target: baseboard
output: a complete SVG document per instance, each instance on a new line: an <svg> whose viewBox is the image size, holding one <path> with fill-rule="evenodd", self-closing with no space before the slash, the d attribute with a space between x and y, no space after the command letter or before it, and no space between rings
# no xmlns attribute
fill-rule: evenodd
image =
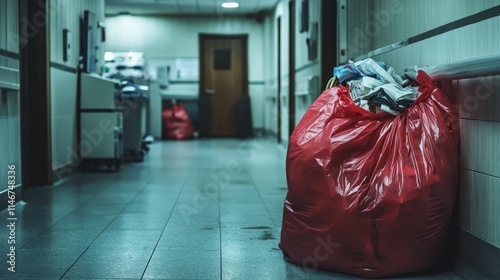
<svg viewBox="0 0 500 280"><path fill-rule="evenodd" d="M277 137L277 134L274 132L270 130L262 128L254 128L253 131L253 135L258 138L273 138Z"/></svg>
<svg viewBox="0 0 500 280"><path fill-rule="evenodd" d="M57 183L57 182L62 180L75 173L78 169L78 163L76 162L72 162L53 170L52 177L54 181L53 184ZM9 198L9 194L8 189L4 191L0 192L0 212L8 208L10 199ZM16 207L24 199L23 194L22 185L18 185L13 190L15 195L15 199Z"/></svg>
<svg viewBox="0 0 500 280"><path fill-rule="evenodd" d="M472 234L462 229L460 231L460 247L459 256L454 269L457 273L465 279L500 279L500 249Z"/></svg>
<svg viewBox="0 0 500 280"><path fill-rule="evenodd" d="M73 174L78 171L79 166L79 162L75 161L66 164L60 167L53 170L52 175L53 180L53 184L58 182Z"/></svg>

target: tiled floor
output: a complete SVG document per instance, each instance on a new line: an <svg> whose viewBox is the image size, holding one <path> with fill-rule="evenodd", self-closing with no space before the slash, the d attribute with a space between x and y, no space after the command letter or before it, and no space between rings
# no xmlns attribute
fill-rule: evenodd
<svg viewBox="0 0 500 280"><path fill-rule="evenodd" d="M16 273L8 272L5 261L0 274L3 279L238 279L355 279L355 277L321 271L309 271L285 262L278 247L283 201L286 194L285 163L286 150L271 141L265 140L244 141L225 139L154 143L144 163L124 165L120 173L77 173L53 187L31 189L25 193L27 202L17 206L16 249ZM462 279L452 272L414 277L410 279ZM1 230L1 252L7 252L7 230ZM0 219L6 221L6 210L0 213Z"/></svg>

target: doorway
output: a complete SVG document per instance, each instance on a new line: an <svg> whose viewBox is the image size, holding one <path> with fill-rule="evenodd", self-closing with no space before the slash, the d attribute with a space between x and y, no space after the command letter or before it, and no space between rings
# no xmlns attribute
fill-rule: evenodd
<svg viewBox="0 0 500 280"><path fill-rule="evenodd" d="M199 94L200 104L200 118L207 118L199 124L206 127L200 129L200 134L208 134L200 136L228 137L233 137L237 135L237 103L244 97L248 97L248 53L247 49L248 35L230 35L208 34L199 34L200 50L200 83Z"/></svg>

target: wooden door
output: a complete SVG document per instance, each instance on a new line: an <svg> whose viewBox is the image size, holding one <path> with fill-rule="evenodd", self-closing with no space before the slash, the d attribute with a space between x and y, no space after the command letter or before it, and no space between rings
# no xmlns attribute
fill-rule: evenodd
<svg viewBox="0 0 500 280"><path fill-rule="evenodd" d="M222 35L200 34L200 98L208 99L211 101L206 104L211 107L204 111L210 112L208 118L210 136L236 136L237 117L236 104L242 97L248 95L247 44L247 35Z"/></svg>

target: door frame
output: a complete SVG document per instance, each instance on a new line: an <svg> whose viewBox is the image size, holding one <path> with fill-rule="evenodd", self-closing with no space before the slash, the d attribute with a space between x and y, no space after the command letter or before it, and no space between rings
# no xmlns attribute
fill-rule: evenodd
<svg viewBox="0 0 500 280"><path fill-rule="evenodd" d="M288 81L289 85L288 96L288 122L289 133L288 137L292 137L291 136L295 127L295 50L295 28L296 30L295 21L295 4L294 0L290 0L289 3L289 58L288 56L289 62L289 77Z"/></svg>
<svg viewBox="0 0 500 280"><path fill-rule="evenodd" d="M243 55L242 62L243 72L242 89L242 96L249 96L248 58L248 34L221 34L203 33L199 33L199 89L198 96L199 100L201 100L205 87L204 71L206 62L205 51L205 41L212 39L234 39L242 41L242 51ZM209 111L209 117L211 117L211 111Z"/></svg>
<svg viewBox="0 0 500 280"><path fill-rule="evenodd" d="M337 5L336 1L326 0L322 0L321 3L321 47L320 51L321 55L321 67L320 84L323 89L329 80L332 76L332 68L338 65L339 62L337 56L338 52L337 41L338 43L337 30L337 21L336 17L330 15L337 15Z"/></svg>
<svg viewBox="0 0 500 280"><path fill-rule="evenodd" d="M277 141L280 145L282 143L282 139L281 124L282 123L281 116L281 60L281 47L282 43L281 34L281 25L282 19L280 15L276 20L277 30L277 86L277 97L276 101L277 111Z"/></svg>
<svg viewBox="0 0 500 280"><path fill-rule="evenodd" d="M19 48L20 99L21 150L21 181L23 189L35 186L44 186L53 184L52 155L51 120L50 69L50 16L40 17L43 22L37 25L38 31L27 41L25 46ZM24 30L22 19L34 19L39 12L45 15L49 0L32 1L28 0L18 1L19 15L19 38L24 38L28 31Z"/></svg>

